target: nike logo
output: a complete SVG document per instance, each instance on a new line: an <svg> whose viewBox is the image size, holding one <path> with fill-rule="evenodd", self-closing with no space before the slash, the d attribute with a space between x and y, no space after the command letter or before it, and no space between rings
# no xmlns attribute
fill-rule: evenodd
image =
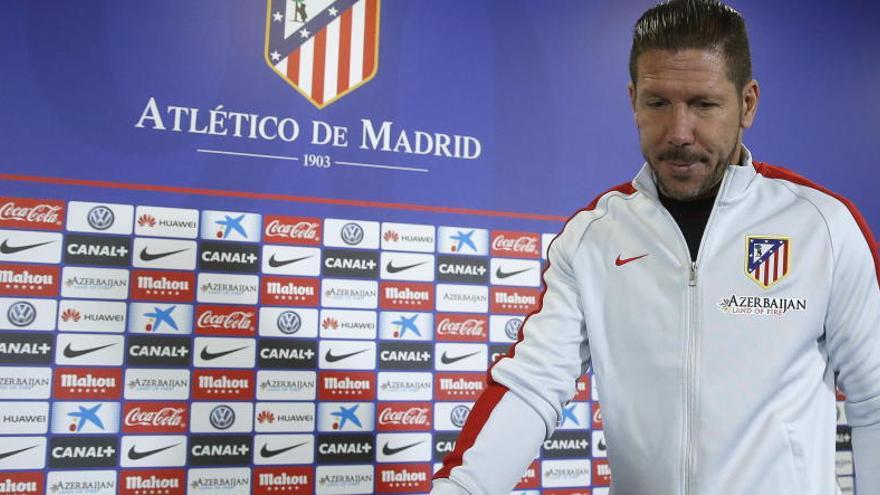
<svg viewBox="0 0 880 495"><path fill-rule="evenodd" d="M30 450L37 447L39 445L35 445L30 447L2 453L0 453L0 460L7 458L20 453L23 452Z"/></svg>
<svg viewBox="0 0 880 495"><path fill-rule="evenodd" d="M619 254L617 258L615 261L616 266L622 266L633 261L646 257L649 254L644 254L642 255L630 258L622 259L621 258Z"/></svg>
<svg viewBox="0 0 880 495"><path fill-rule="evenodd" d="M423 265L428 262L424 262L403 266L394 266L390 260L386 267L387 272L391 274L399 273L400 272Z"/></svg>
<svg viewBox="0 0 880 495"><path fill-rule="evenodd" d="M128 454L129 459L134 460L139 460L150 456L155 454L175 447L181 444L179 443L171 445L152 450L141 452L136 451L136 446L133 446L129 449Z"/></svg>
<svg viewBox="0 0 880 495"><path fill-rule="evenodd" d="M425 442L423 441L416 442L411 444L400 447L394 448L389 447L388 443L384 444L382 449L383 455L390 456L406 450Z"/></svg>
<svg viewBox="0 0 880 495"><path fill-rule="evenodd" d="M188 251L189 248L172 251L161 253L157 253L153 254L148 252L145 246L140 253L140 259L147 262L157 260L169 256L183 252Z"/></svg>
<svg viewBox="0 0 880 495"><path fill-rule="evenodd" d="M362 349L364 350L356 351L351 353L339 355L333 355L332 350L328 350L325 356L326 361L331 363L340 361L358 354L368 351L370 349Z"/></svg>
<svg viewBox="0 0 880 495"><path fill-rule="evenodd" d="M471 353L459 356L453 357L448 357L445 351L441 357L441 362L444 364L452 364L456 362L478 354L481 351L476 351Z"/></svg>
<svg viewBox="0 0 880 495"><path fill-rule="evenodd" d="M118 344L112 343L106 345L90 348L78 350L73 350L70 344L67 344L63 351L64 357L69 358L75 358L110 347Z"/></svg>
<svg viewBox="0 0 880 495"><path fill-rule="evenodd" d="M508 278L528 271L532 270L532 268L528 268L520 270L509 272L503 272L500 267L496 271L497 278L502 279Z"/></svg>
<svg viewBox="0 0 880 495"><path fill-rule="evenodd" d="M6 238L1 245L0 243L0 254L13 254L30 249L42 246L52 243L56 241L48 241L34 244L18 246L9 246Z"/></svg>
<svg viewBox="0 0 880 495"><path fill-rule="evenodd" d="M304 442L280 449L273 450L269 449L267 444L263 445L260 451L260 455L264 458L270 458L304 445L309 442Z"/></svg>
<svg viewBox="0 0 880 495"><path fill-rule="evenodd" d="M275 258L275 254L273 254L268 261L268 265L273 268L278 268L307 259L313 257L313 255L287 260L280 261Z"/></svg>
<svg viewBox="0 0 880 495"><path fill-rule="evenodd" d="M247 348L247 346L242 347L230 350L213 353L208 351L207 347L203 348L200 354L201 359L208 361L216 359L239 351Z"/></svg>
<svg viewBox="0 0 880 495"><path fill-rule="evenodd" d="M600 440L597 446L599 451L605 451L606 449L606 445L604 441L605 440Z"/></svg>

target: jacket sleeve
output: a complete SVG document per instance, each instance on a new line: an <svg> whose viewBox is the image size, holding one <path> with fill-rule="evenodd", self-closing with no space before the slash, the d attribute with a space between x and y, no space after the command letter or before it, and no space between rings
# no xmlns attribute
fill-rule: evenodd
<svg viewBox="0 0 880 495"><path fill-rule="evenodd" d="M850 212L843 208L828 215L833 254L832 286L825 326L827 344L832 365L839 371L839 385L846 395L846 413L851 429L856 481L856 494L861 495L880 493L880 283L878 279L876 244L867 224L852 205L848 205Z"/></svg>
<svg viewBox="0 0 880 495"><path fill-rule="evenodd" d="M539 310L528 317L521 327L518 342L490 369L488 386L473 408L452 452L445 458L443 468L435 474L433 494L505 494L510 492L537 454L542 441L553 433L563 406L572 398L576 390L576 381L586 370L589 357L585 325L572 265L572 256L583 232L576 216L550 245L548 256L549 264L543 275L545 287Z"/></svg>

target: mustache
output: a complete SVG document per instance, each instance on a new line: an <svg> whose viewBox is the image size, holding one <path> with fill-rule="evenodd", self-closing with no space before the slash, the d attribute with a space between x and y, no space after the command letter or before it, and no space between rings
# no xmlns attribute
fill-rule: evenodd
<svg viewBox="0 0 880 495"><path fill-rule="evenodd" d="M694 163L692 162L706 162L710 159L706 154L681 148L670 148L661 152L658 156L658 161L677 161Z"/></svg>

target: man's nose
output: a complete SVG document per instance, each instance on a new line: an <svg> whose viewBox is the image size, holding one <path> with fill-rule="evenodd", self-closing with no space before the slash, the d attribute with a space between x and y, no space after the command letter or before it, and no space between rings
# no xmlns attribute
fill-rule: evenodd
<svg viewBox="0 0 880 495"><path fill-rule="evenodd" d="M667 134L667 143L676 146L683 146L693 144L694 140L694 121L693 116L686 105L675 105L672 109L669 126Z"/></svg>

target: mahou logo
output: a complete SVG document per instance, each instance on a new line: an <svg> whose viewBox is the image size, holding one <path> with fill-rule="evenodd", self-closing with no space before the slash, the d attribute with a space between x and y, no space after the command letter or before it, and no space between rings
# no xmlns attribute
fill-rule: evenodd
<svg viewBox="0 0 880 495"><path fill-rule="evenodd" d="M591 387L590 382L588 376L585 375L580 377L576 382L576 391L575 395L572 400L575 401L588 401L592 399L590 397L591 393Z"/></svg>
<svg viewBox="0 0 880 495"><path fill-rule="evenodd" d="M192 400L253 400L255 387L254 371L250 370L193 370L193 379Z"/></svg>
<svg viewBox="0 0 880 495"><path fill-rule="evenodd" d="M81 399L118 400L121 395L123 383L122 378L122 370L118 368L66 368L60 367L55 370L54 378L53 395L54 399Z"/></svg>
<svg viewBox="0 0 880 495"><path fill-rule="evenodd" d="M268 215L264 217L264 242L269 243L277 243L318 246L321 244L322 237L321 224L321 220L316 218L310 218L300 217Z"/></svg>
<svg viewBox="0 0 880 495"><path fill-rule="evenodd" d="M128 470L120 472L119 495L183 495L186 489L185 474L184 469L153 469L151 470Z"/></svg>
<svg viewBox="0 0 880 495"><path fill-rule="evenodd" d="M201 334L227 336L253 337L256 333L257 327L257 312L255 308L247 306L223 306L201 305L197 307L196 328L196 333Z"/></svg>
<svg viewBox="0 0 880 495"><path fill-rule="evenodd" d="M484 342L488 340L488 318L483 315L441 314L437 314L436 323L436 335L438 340L445 341Z"/></svg>
<svg viewBox="0 0 880 495"><path fill-rule="evenodd" d="M0 295L54 297L58 295L59 289L59 266L0 264Z"/></svg>
<svg viewBox="0 0 880 495"><path fill-rule="evenodd" d="M380 403L377 408L377 431L426 431L431 429L432 425L432 407L430 403L425 403L390 402L386 403Z"/></svg>
<svg viewBox="0 0 880 495"><path fill-rule="evenodd" d="M374 400L376 388L376 374L372 372L320 372L318 378L318 400L322 401L329 400L364 401Z"/></svg>
<svg viewBox="0 0 880 495"><path fill-rule="evenodd" d="M380 286L380 305L381 309L402 310L429 311L434 310L434 285L425 283L401 283L383 282Z"/></svg>
<svg viewBox="0 0 880 495"><path fill-rule="evenodd" d="M253 495L274 495L278 493L303 494L314 493L314 479L313 466L286 466L272 468L260 467L254 468L254 482Z"/></svg>
<svg viewBox="0 0 880 495"><path fill-rule="evenodd" d="M61 231L64 221L64 202L52 200L40 200L21 198L0 198L0 227L5 227Z"/></svg>
<svg viewBox="0 0 880 495"><path fill-rule="evenodd" d="M612 476L611 470L607 459L594 459L592 462L592 484L598 486L608 486L611 484Z"/></svg>
<svg viewBox="0 0 880 495"><path fill-rule="evenodd" d="M529 314L535 311L539 308L541 297L541 291L537 289L519 288L515 289L511 288L492 288L490 300L491 301L490 310L493 313L506 314Z"/></svg>
<svg viewBox="0 0 880 495"><path fill-rule="evenodd" d="M176 271L133 270L131 275L132 285L132 299L139 300L179 302L188 302L194 300L195 282L195 276L194 272Z"/></svg>
<svg viewBox="0 0 880 495"><path fill-rule="evenodd" d="M44 474L41 472L6 472L0 474L0 494L29 495L40 495L44 494Z"/></svg>
<svg viewBox="0 0 880 495"><path fill-rule="evenodd" d="M376 493L424 493L430 490L430 483L432 472L430 464L385 464L377 466L376 481Z"/></svg>
<svg viewBox="0 0 880 495"><path fill-rule="evenodd" d="M262 276L262 282L261 303L267 305L312 306L318 306L319 288L319 280L315 278L279 277Z"/></svg>
<svg viewBox="0 0 880 495"><path fill-rule="evenodd" d="M124 433L184 433L188 431L188 423L189 409L188 404L181 402L177 403L161 401L162 402L126 402L124 410L122 428Z"/></svg>
<svg viewBox="0 0 880 495"><path fill-rule="evenodd" d="M541 244L540 235L534 233L503 231L493 231L491 237L491 256L496 257L540 258L541 254Z"/></svg>
<svg viewBox="0 0 880 495"><path fill-rule="evenodd" d="M475 400L482 392L486 385L485 380L485 373L436 373L435 377L434 390L435 400L445 401L446 400L454 401Z"/></svg>

